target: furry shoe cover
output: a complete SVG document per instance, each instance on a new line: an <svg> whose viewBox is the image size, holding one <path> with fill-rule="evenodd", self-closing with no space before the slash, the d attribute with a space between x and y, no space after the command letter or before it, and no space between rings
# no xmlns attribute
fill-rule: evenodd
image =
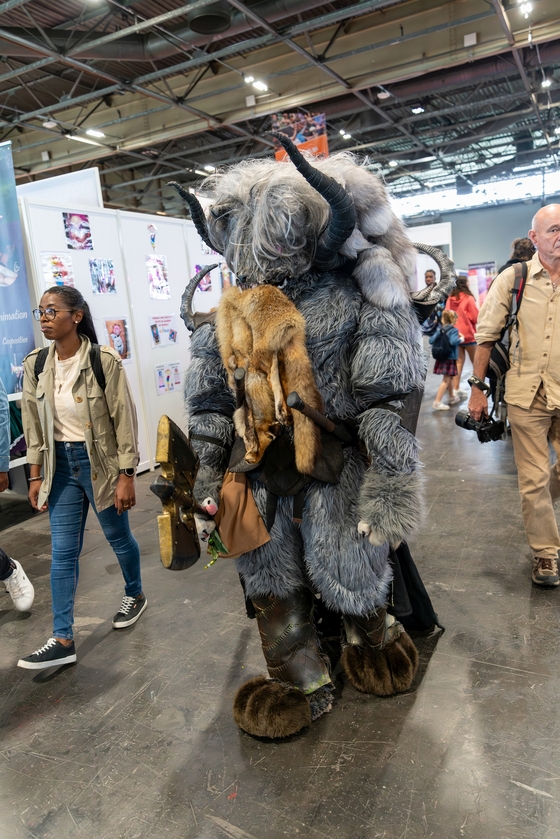
<svg viewBox="0 0 560 839"><path fill-rule="evenodd" d="M380 696L388 696L408 690L411 685L418 666L418 653L414 644L407 633L403 631L398 638L379 649L366 646L347 645L343 651L341 661L346 676L351 684L359 691Z"/></svg>
<svg viewBox="0 0 560 839"><path fill-rule="evenodd" d="M310 704L303 692L297 688L283 683L267 679L262 675L250 680L240 688L234 700L233 713L236 724L250 735L278 739L287 737L311 725L312 717Z"/></svg>

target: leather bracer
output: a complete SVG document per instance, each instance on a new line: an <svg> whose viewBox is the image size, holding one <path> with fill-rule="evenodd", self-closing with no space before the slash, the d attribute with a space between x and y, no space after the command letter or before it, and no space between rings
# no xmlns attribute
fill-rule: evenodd
<svg viewBox="0 0 560 839"><path fill-rule="evenodd" d="M282 599L269 597L251 598L256 611L256 617L261 637L262 647L270 677L285 683L292 684L308 694L331 682L328 666L320 650L319 642L313 620L313 595L309 589L301 589L287 598Z"/></svg>

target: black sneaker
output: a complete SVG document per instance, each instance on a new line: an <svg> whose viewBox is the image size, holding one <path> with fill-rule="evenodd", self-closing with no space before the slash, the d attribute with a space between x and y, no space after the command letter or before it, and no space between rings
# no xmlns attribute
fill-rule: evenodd
<svg viewBox="0 0 560 839"><path fill-rule="evenodd" d="M135 597L124 596L118 613L114 617L112 622L113 628L124 628L133 625L139 618L148 605L146 597L142 594Z"/></svg>
<svg viewBox="0 0 560 839"><path fill-rule="evenodd" d="M50 667L63 665L76 662L77 659L74 642L67 647L54 638L50 638L45 645L29 656L21 659L17 662L17 666L26 669L45 669Z"/></svg>

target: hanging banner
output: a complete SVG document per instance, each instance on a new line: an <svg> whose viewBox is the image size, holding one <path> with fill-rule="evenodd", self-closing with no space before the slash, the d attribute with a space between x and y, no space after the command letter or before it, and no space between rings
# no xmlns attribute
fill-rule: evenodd
<svg viewBox="0 0 560 839"><path fill-rule="evenodd" d="M11 142L0 143L0 376L8 393L20 392L22 388L23 374L22 360L35 346L31 316L31 309L16 192L11 146Z"/></svg>
<svg viewBox="0 0 560 839"><path fill-rule="evenodd" d="M272 115L272 130L286 135L301 150L306 151L315 156L328 156L328 141L326 129L326 119L325 114L294 112L287 112ZM277 160L282 161L286 156L286 152L278 141L274 138L275 156Z"/></svg>

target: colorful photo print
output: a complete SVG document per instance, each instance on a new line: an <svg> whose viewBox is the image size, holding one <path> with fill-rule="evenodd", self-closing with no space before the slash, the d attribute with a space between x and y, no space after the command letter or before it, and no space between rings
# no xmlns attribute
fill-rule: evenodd
<svg viewBox="0 0 560 839"><path fill-rule="evenodd" d="M68 249L83 250L93 250L93 244L89 219L89 215L67 212L62 213L66 238L66 242Z"/></svg>
<svg viewBox="0 0 560 839"><path fill-rule="evenodd" d="M204 292L208 292L212 291L212 285L211 272L203 277L199 283L197 287L197 291ZM201 271L203 266L199 265L195 265L195 273Z"/></svg>
<svg viewBox="0 0 560 839"><path fill-rule="evenodd" d="M116 289L114 263L113 259L90 259L89 264L93 293L96 294L112 294L116 293Z"/></svg>
<svg viewBox="0 0 560 839"><path fill-rule="evenodd" d="M181 386L181 377L180 362L170 362L169 364L155 365L156 383L158 395L164 395L164 394L180 390Z"/></svg>
<svg viewBox="0 0 560 839"><path fill-rule="evenodd" d="M202 252L205 254L210 255L218 255L217 252L210 248L206 243L201 240L200 244Z"/></svg>
<svg viewBox="0 0 560 839"><path fill-rule="evenodd" d="M105 319L105 327L108 338L109 344L120 356L124 360L131 358L131 352L127 322L125 318L118 319Z"/></svg>
<svg viewBox="0 0 560 839"><path fill-rule="evenodd" d="M150 254L146 256L146 265L149 284L149 291L151 299L170 299L170 292L167 271L167 261L165 255Z"/></svg>
<svg viewBox="0 0 560 839"><path fill-rule="evenodd" d="M41 256L43 276L46 288L56 285L63 286L74 286L74 279L71 255L42 252Z"/></svg>
<svg viewBox="0 0 560 839"><path fill-rule="evenodd" d="M219 268L220 273L221 285L222 290L224 290L234 285L235 285L233 273L228 266L226 262L221 262Z"/></svg>
<svg viewBox="0 0 560 839"><path fill-rule="evenodd" d="M149 323L152 343L152 347L159 347L166 346L177 343L177 332L174 313L164 315L154 315L149 317Z"/></svg>

